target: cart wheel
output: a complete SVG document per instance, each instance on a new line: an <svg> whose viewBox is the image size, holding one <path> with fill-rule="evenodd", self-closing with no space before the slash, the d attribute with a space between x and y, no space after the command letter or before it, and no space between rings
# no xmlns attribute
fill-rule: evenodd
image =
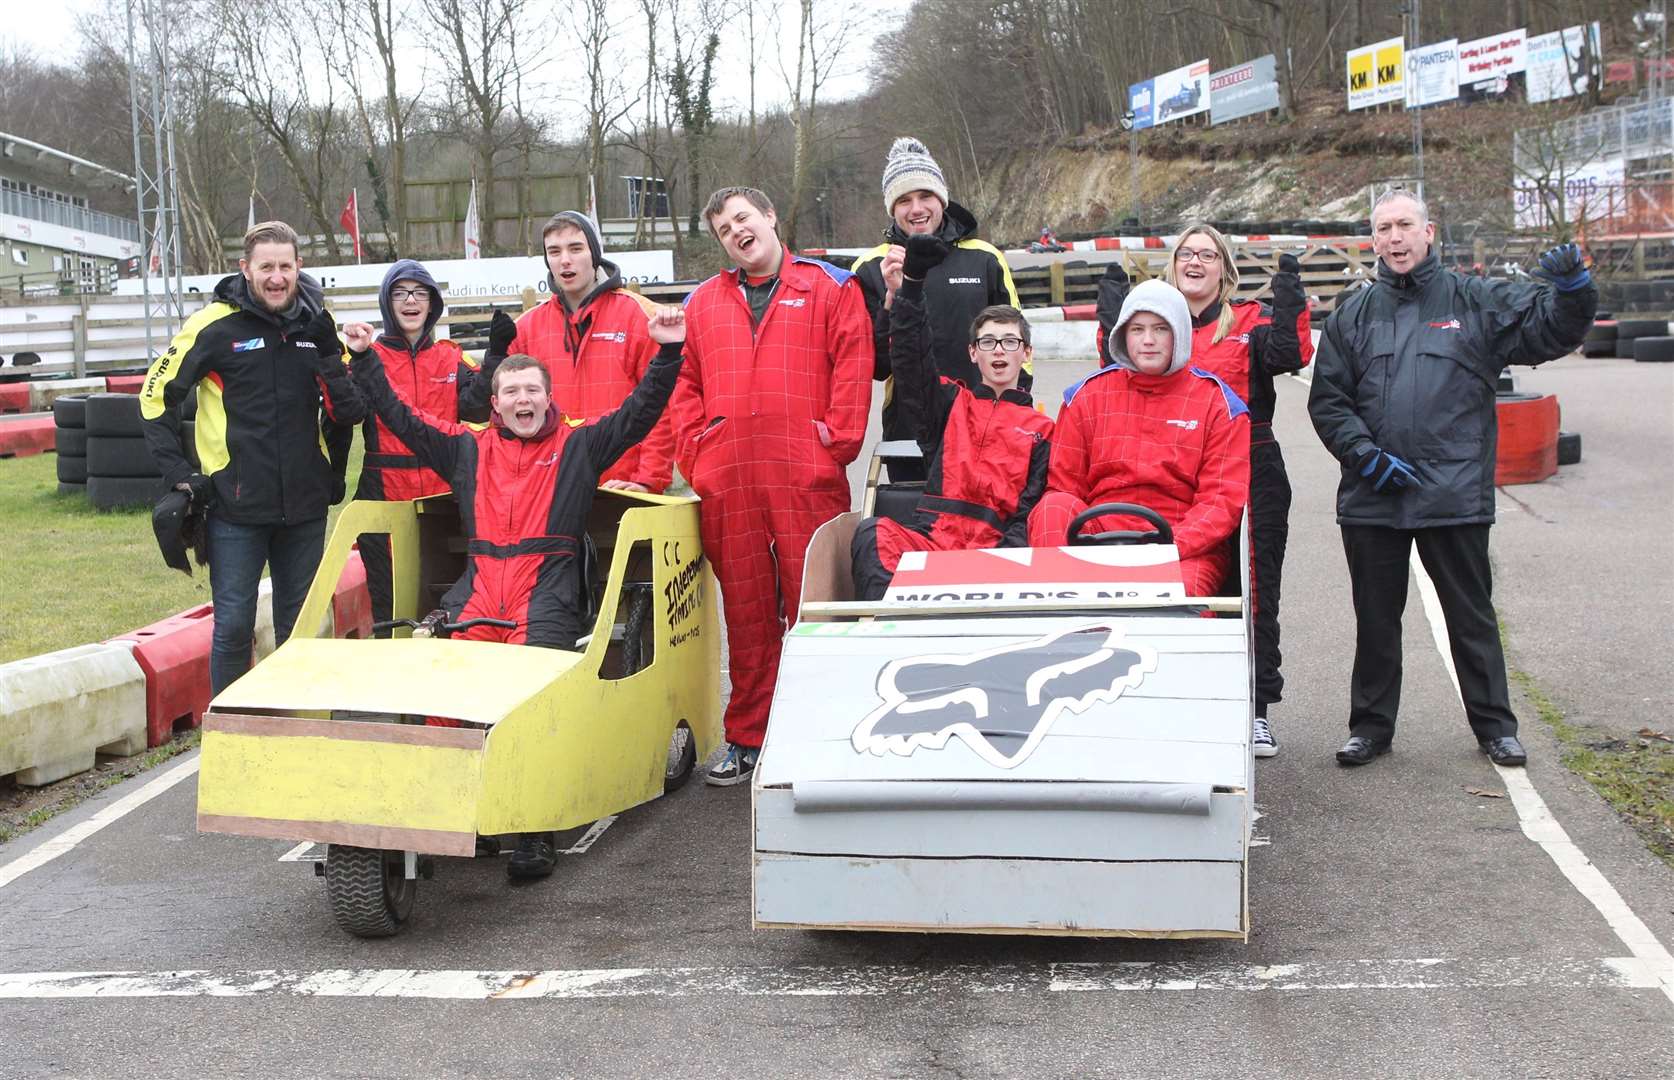
<svg viewBox="0 0 1674 1080"><path fill-rule="evenodd" d="M651 621L652 596L650 586L629 586L628 605L624 623L622 647L622 672L624 677L635 674L644 668L647 662L646 633Z"/></svg>
<svg viewBox="0 0 1674 1080"><path fill-rule="evenodd" d="M685 721L680 721L674 731L670 742L665 770L664 793L668 794L678 790L690 779L696 766L695 743L691 731Z"/></svg>
<svg viewBox="0 0 1674 1080"><path fill-rule="evenodd" d="M326 862L326 886L334 918L343 929L358 937L387 937L398 933L410 917L416 895L417 881L405 879L402 852L372 849L333 844L329 845Z"/></svg>

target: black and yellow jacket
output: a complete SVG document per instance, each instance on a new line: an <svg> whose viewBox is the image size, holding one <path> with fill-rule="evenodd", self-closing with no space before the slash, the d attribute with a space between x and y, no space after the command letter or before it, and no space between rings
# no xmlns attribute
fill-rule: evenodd
<svg viewBox="0 0 1674 1080"><path fill-rule="evenodd" d="M165 353L152 363L140 394L147 442L169 488L195 471L182 453L179 439L182 402L195 387L198 398L194 435L202 472L213 480L215 514L231 523L258 525L296 524L323 518L332 500L333 475L321 433L321 409L337 424L352 425L366 418L365 405L346 368L321 377L316 368L316 346L307 336L307 324L323 308L323 295L314 280L301 274L296 302L285 313L271 313L249 294L244 276L235 273L221 280L214 289L215 300L188 319Z"/></svg>

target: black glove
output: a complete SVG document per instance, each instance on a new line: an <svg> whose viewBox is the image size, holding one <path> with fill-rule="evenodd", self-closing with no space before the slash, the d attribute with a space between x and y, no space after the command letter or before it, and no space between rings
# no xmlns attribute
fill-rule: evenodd
<svg viewBox="0 0 1674 1080"><path fill-rule="evenodd" d="M1572 243L1552 248L1540 257L1541 276L1550 281L1559 292L1570 292L1578 290L1591 284L1591 276L1578 246Z"/></svg>
<svg viewBox="0 0 1674 1080"><path fill-rule="evenodd" d="M339 505L347 495L346 477L334 474L332 480L332 488L330 505Z"/></svg>
<svg viewBox="0 0 1674 1080"><path fill-rule="evenodd" d="M1307 306L1306 294L1299 277L1301 267L1299 261L1294 255L1287 253L1280 256L1278 263L1278 271L1270 279L1274 307L1299 311Z"/></svg>
<svg viewBox="0 0 1674 1080"><path fill-rule="evenodd" d="M515 321L504 311L495 308L490 325L488 337L489 341L488 352L502 356L506 355L517 335L517 327Z"/></svg>
<svg viewBox="0 0 1674 1080"><path fill-rule="evenodd" d="M1423 485L1412 466L1399 457L1374 446L1366 446L1359 451L1360 460L1359 475L1370 483L1374 492L1389 495L1394 495L1409 487L1417 488Z"/></svg>
<svg viewBox="0 0 1674 1080"><path fill-rule="evenodd" d="M176 488L184 487L190 494L192 511L206 509L210 506L213 496L213 482L204 474L195 472L188 475Z"/></svg>
<svg viewBox="0 0 1674 1080"><path fill-rule="evenodd" d="M305 337L317 346L317 360L323 372L332 370L325 366L328 361L341 367L344 345L337 332L336 321L329 311L322 308L310 321L305 330Z"/></svg>
<svg viewBox="0 0 1674 1080"><path fill-rule="evenodd" d="M952 250L947 242L936 236L927 234L920 234L909 237L906 247L906 253L903 264L903 278L918 280L924 280L930 270L941 264Z"/></svg>

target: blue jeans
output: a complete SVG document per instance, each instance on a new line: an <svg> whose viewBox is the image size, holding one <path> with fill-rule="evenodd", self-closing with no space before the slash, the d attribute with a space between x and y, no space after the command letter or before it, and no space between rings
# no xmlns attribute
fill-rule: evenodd
<svg viewBox="0 0 1674 1080"><path fill-rule="evenodd" d="M273 619L276 645L287 640L323 555L326 518L294 525L245 525L228 522L211 511L207 527L208 560L213 606L213 624L210 671L213 694L217 694L250 669L260 581L264 565L271 567Z"/></svg>

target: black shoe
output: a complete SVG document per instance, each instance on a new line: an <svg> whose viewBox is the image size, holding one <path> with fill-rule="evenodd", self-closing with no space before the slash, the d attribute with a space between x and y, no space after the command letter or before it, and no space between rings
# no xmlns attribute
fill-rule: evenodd
<svg viewBox="0 0 1674 1080"><path fill-rule="evenodd" d="M1520 742L1514 735L1490 739L1479 739L1479 745L1484 753L1497 765L1506 766L1522 766L1526 764L1527 754Z"/></svg>
<svg viewBox="0 0 1674 1080"><path fill-rule="evenodd" d="M1376 742L1369 738L1361 736L1352 736L1336 754L1336 760L1340 765L1351 766L1358 766L1370 763L1377 757L1389 753L1391 749L1390 741Z"/></svg>
<svg viewBox="0 0 1674 1080"><path fill-rule="evenodd" d="M549 833L527 833L519 836L517 846L507 864L507 876L514 880L531 880L543 878L550 875L556 867L557 854Z"/></svg>
<svg viewBox="0 0 1674 1080"><path fill-rule="evenodd" d="M480 836L476 837L474 858L488 858L497 857L501 852L501 846L498 838L491 836Z"/></svg>

